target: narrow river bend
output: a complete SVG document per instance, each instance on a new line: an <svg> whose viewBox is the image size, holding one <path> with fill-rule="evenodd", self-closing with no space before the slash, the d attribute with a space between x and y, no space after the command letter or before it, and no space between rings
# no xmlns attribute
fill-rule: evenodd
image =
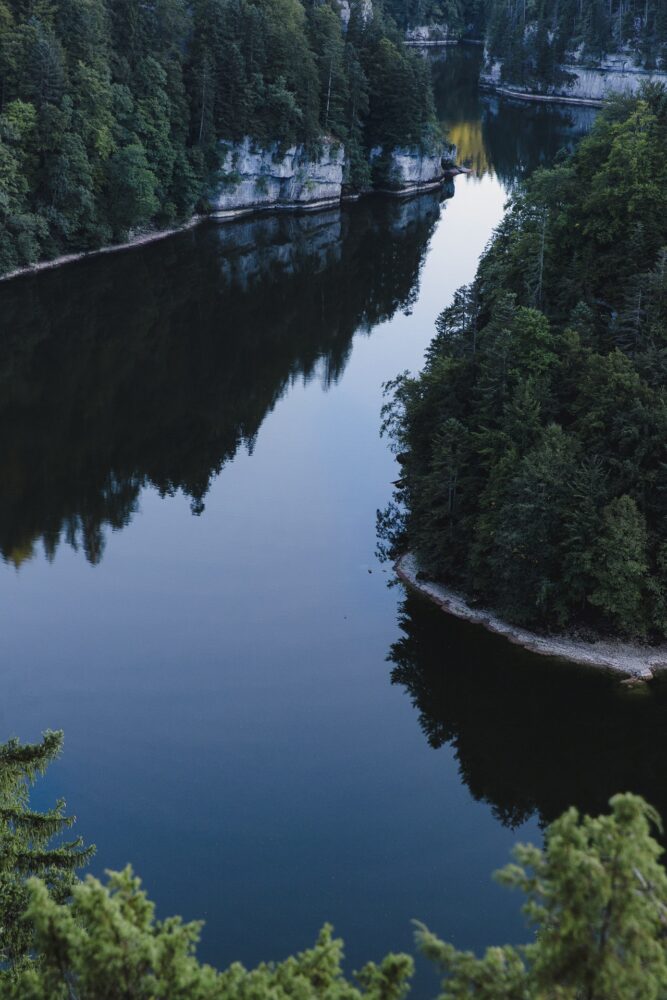
<svg viewBox="0 0 667 1000"><path fill-rule="evenodd" d="M375 559L375 514L388 500L397 468L378 432L382 383L400 371L419 368L437 316L459 285L470 280L514 181L574 141L591 123L586 111L508 107L480 98L474 84L475 54L459 51L434 64L440 113L473 169L448 201L430 193L408 201L371 200L316 216L268 216L195 230L152 246L0 285L0 611L3 681L0 738L34 739L46 727L65 729L66 754L35 792L40 805L62 794L79 819L76 831L99 845L93 871L134 863L161 912L206 919L201 956L217 964L277 959L310 943L327 919L346 940L349 967L412 945L410 918L417 917L460 946L478 948L524 937L517 900L489 880L518 837L540 839L540 824L571 803L598 809L612 792L632 787L661 805L667 765L663 699L619 699L608 680L536 661L387 586L391 573ZM420 970L418 996L432 993L433 973Z"/></svg>

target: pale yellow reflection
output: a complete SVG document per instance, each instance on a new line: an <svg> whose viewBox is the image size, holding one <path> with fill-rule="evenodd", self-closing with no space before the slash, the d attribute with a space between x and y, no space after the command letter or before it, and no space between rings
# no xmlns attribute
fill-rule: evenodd
<svg viewBox="0 0 667 1000"><path fill-rule="evenodd" d="M483 137L481 120L475 120L459 122L447 125L447 132L450 141L456 144L458 153L457 158L458 162L470 168L476 176L481 177L488 174L493 176L494 172L492 164L488 157Z"/></svg>

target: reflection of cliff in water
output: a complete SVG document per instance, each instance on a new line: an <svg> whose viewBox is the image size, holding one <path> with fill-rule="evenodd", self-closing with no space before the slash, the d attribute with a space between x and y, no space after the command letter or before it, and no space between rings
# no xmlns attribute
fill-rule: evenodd
<svg viewBox="0 0 667 1000"><path fill-rule="evenodd" d="M142 487L152 485L165 495L180 489L191 498L193 512L200 513L211 479L243 444L250 449L266 415L293 380L320 374L326 385L336 381L344 369L355 330L369 328L410 304L417 291L419 269L440 208L437 195L426 195L404 202L370 201L346 211L304 216L273 216L220 227L211 225L142 249L103 258L0 286L0 456L0 553L17 565L30 556L39 538L51 557L62 539L82 549L92 563L102 558L105 526L119 529L131 519Z"/></svg>
<svg viewBox="0 0 667 1000"><path fill-rule="evenodd" d="M451 141L457 144L459 162L468 166L477 177L495 173L507 188L538 167L550 165L561 149L571 150L578 139L589 131L597 112L592 108L532 104L502 100L480 92L478 83L483 57L481 48L464 46L441 50L432 60L436 105Z"/></svg>
<svg viewBox="0 0 667 1000"><path fill-rule="evenodd" d="M410 595L402 607L400 624L405 635L391 648L392 682L403 685L420 714L420 724L429 743L436 749L448 743L454 748L461 775L475 798L488 802L505 825L517 826L535 813L546 824L572 804L589 813L604 811L612 794L627 790L642 794L667 817L667 693L663 685L643 694L620 689L617 679L533 656L477 628L451 618L419 598Z"/></svg>

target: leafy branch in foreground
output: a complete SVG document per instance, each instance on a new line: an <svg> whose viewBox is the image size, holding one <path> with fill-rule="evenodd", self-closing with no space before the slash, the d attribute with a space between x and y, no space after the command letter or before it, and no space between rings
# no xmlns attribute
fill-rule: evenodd
<svg viewBox="0 0 667 1000"><path fill-rule="evenodd" d="M403 1000L408 992L414 964L409 955L389 954L379 964L369 963L349 980L343 972L343 945L325 925L313 947L280 963L263 963L249 971L237 962L220 972L195 957L202 923L184 923L179 916L157 921L154 906L130 868L109 874L106 885L91 876L79 882L73 871L91 855L80 841L49 848L51 838L72 822L63 815L63 803L44 815L28 809L27 787L62 749L62 733L46 733L39 744L23 745L14 740L0 747L0 943L2 950L0 1000ZM665 1000L667 996L667 875L660 861L662 849L652 835L652 826L660 827L658 814L638 796L623 793L611 799L611 814L590 818L570 809L546 830L544 849L519 844L514 861L497 875L501 882L526 894L524 911L536 934L529 945L489 948L481 959L441 941L421 924L417 930L417 947L445 973L439 1000Z"/></svg>
<svg viewBox="0 0 667 1000"><path fill-rule="evenodd" d="M426 956L439 965L446 975L440 1000L613 1000L657 1000L667 995L667 875L659 859L663 850L651 834L651 824L660 825L658 815L638 796L622 793L611 800L611 815L583 818L571 808L547 829L544 851L532 845L519 845L515 850L516 861L499 872L496 877L504 885L521 890L527 898L523 911L537 932L534 942L519 949L511 946L489 948L482 959L440 941L426 928L418 924L417 943Z"/></svg>

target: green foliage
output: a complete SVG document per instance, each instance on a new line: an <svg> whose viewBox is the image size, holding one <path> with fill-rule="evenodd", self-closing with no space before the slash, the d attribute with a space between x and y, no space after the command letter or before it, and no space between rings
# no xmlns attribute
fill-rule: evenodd
<svg viewBox="0 0 667 1000"><path fill-rule="evenodd" d="M440 1000L585 1000L660 999L667 988L667 951L663 930L667 901L667 876L659 859L662 850L651 835L651 825L659 822L656 814L640 797L628 794L613 797L610 814L591 819L571 808L547 829L544 849L522 844L515 849L516 861L497 874L500 882L525 893L524 912L536 931L534 941L522 947L492 947L480 958L444 943L420 924L416 936L419 949L445 973ZM277 964L263 964L249 971L237 962L221 972L199 963L195 955L202 924L184 923L177 917L156 921L155 909L130 868L109 874L106 885L91 876L70 887L70 899L58 899L41 878L29 878L22 920L35 954L0 977L0 996L5 1000L190 1000L405 1000L414 968L410 956L389 953L380 964L369 963L355 974L356 986L344 977L342 941L333 938L331 926L324 926L314 947Z"/></svg>
<svg viewBox="0 0 667 1000"><path fill-rule="evenodd" d="M372 146L424 141L433 125L431 82L421 59L404 48L397 31L378 3L374 17L365 17L360 0L353 0L349 25L346 31L337 0L160 0L148 5L128 0L59 0L27 4L19 0L0 1L0 273L67 251L88 250L136 231L186 220L198 205L205 207L210 185L218 180L221 142L250 136L259 144L305 143L314 148L324 132L345 143L348 155L347 185L358 191L370 185L369 152Z"/></svg>
<svg viewBox="0 0 667 1000"><path fill-rule="evenodd" d="M558 4L551 0L489 0L486 10L486 20L488 55L491 61L500 60L502 80L541 91L555 84L568 84L568 75L561 64L575 61L587 65L597 65L608 56L617 55L630 66L639 65L649 69L667 69L667 12L662 0L562 0Z"/></svg>
<svg viewBox="0 0 667 1000"><path fill-rule="evenodd" d="M537 932L534 942L520 949L509 946L489 948L482 959L440 941L423 926L416 936L423 952L446 972L440 1000L607 1000L611 998L653 1000L664 997L667 986L667 953L664 936L665 903L667 899L667 875L659 860L662 850L651 834L651 824L660 824L655 812L639 797L624 793L611 799L611 815L590 818L570 809L547 829L544 851L527 844L515 848L516 862L498 873L499 882L525 893L524 913Z"/></svg>
<svg viewBox="0 0 667 1000"><path fill-rule="evenodd" d="M459 292L440 318L423 375L393 384L394 398L387 411L387 430L394 435L404 470L398 498L407 507L407 521L395 543L414 547L427 574L453 582L515 621L549 629L585 625L633 636L665 635L667 512L664 450L667 422L665 383L667 347L667 94L661 88L647 87L639 98L613 102L572 157L549 171L539 171L519 190L482 261L474 285Z"/></svg>
<svg viewBox="0 0 667 1000"><path fill-rule="evenodd" d="M479 0L384 0L386 9L402 30L417 25L427 25L434 24L446 26L450 37L470 36L479 39L482 35L484 20L484 4Z"/></svg>
<svg viewBox="0 0 667 1000"><path fill-rule="evenodd" d="M414 968L410 956L390 953L379 964L368 963L355 975L356 985L343 975L343 945L326 925L312 948L276 964L263 963L251 971L236 962L221 972L196 960L201 922L184 923L179 917L156 920L155 908L130 868L108 874L106 885L90 875L81 883L73 872L91 856L79 840L51 848L47 845L73 822L64 816L62 801L49 813L36 813L29 809L27 787L62 750L62 733L46 732L40 744L24 745L13 739L0 747L0 942L2 949L1 1000L331 1000L405 1000ZM515 849L516 861L497 874L501 883L525 893L524 912L537 933L526 947L491 947L481 959L442 942L420 924L416 940L422 952L445 972L440 1000L606 1000L610 997L660 1000L667 989L667 944L663 930L667 903L667 875L660 861L662 849L651 835L651 826L660 824L656 813L638 796L627 794L612 797L610 814L591 819L571 808L547 829L544 849L522 844Z"/></svg>
<svg viewBox="0 0 667 1000"><path fill-rule="evenodd" d="M612 614L625 632L630 633L636 628L641 632L644 593L647 583L647 537L645 520L631 497L625 495L614 499L603 508L601 529L596 542L592 563L592 572L596 586L588 598L591 603L603 608L608 614Z"/></svg>
<svg viewBox="0 0 667 1000"><path fill-rule="evenodd" d="M29 900L28 879L39 876L42 896L57 905L67 901L77 880L76 870L86 864L94 853L94 848L84 846L81 838L63 842L60 835L73 824L75 818L64 815L65 803L59 799L54 808L43 814L29 809L29 787L61 753L63 741L63 733L47 731L39 744L20 744L15 738L0 746L0 959L5 972L0 973L0 982L8 976L11 980L30 963L33 940L32 928L23 919ZM58 843L51 845L55 837Z"/></svg>
<svg viewBox="0 0 667 1000"><path fill-rule="evenodd" d="M156 921L153 907L130 867L121 872L109 874L106 886L91 876L74 887L70 904L56 902L39 879L30 880L26 922L32 928L38 960L11 980L0 983L0 997L7 1000L143 1000L302 1000L404 1000L414 967L410 956L388 954L380 964L369 963L356 974L357 987L344 978L342 941L333 938L331 926L324 926L314 947L277 964L263 964L250 971L237 962L221 973L197 961L195 951L202 925L196 922L185 924L177 917Z"/></svg>

